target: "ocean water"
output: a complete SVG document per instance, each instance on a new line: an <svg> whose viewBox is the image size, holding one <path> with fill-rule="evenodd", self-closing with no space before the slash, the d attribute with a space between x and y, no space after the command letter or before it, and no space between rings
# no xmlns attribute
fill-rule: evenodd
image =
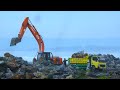
<svg viewBox="0 0 120 90"><path fill-rule="evenodd" d="M111 54L115 56L116 57L120 57L120 39L118 38L119 39L114 38L110 39L59 39L61 38L57 39L50 39L46 38L44 39L45 47L45 51L52 52L54 56L59 56L63 58L64 58L68 59L67 58L71 57L72 54L76 52L78 52L84 50L84 52L90 53L93 54ZM33 38L24 38L21 43L20 43L13 47L10 47L10 42L11 38L2 38L4 39L0 39L0 56L4 56L4 53L8 52L14 55L14 56L21 57L25 60L29 61L27 62L32 62L33 58L37 55L38 47L38 45L35 39Z"/></svg>

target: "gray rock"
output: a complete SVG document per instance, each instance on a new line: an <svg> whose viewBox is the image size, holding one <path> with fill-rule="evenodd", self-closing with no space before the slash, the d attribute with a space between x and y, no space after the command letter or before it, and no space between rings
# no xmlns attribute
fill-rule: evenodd
<svg viewBox="0 0 120 90"><path fill-rule="evenodd" d="M4 62L5 61L0 61L0 64L3 64Z"/></svg>
<svg viewBox="0 0 120 90"><path fill-rule="evenodd" d="M7 79L11 79L12 78L14 74L13 73L10 69L11 68L7 68L7 73L5 73L5 75Z"/></svg>
<svg viewBox="0 0 120 90"><path fill-rule="evenodd" d="M21 68L20 67L16 73L17 74L24 75L25 74L25 70Z"/></svg>

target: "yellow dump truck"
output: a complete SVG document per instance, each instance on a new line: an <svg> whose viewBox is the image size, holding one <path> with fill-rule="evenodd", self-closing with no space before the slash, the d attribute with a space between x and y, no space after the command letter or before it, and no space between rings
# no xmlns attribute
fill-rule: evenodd
<svg viewBox="0 0 120 90"><path fill-rule="evenodd" d="M90 67L92 70L97 69L106 69L106 64L105 60L102 60L100 56L94 55L93 56L89 56L89 59Z"/></svg>
<svg viewBox="0 0 120 90"><path fill-rule="evenodd" d="M81 67L81 68L85 68L85 70L88 66L91 70L98 69L106 69L106 65L105 61L101 60L100 61L100 57L96 55L86 55L86 56L79 58L81 57L77 58L72 58L72 57L68 59L68 63L74 66Z"/></svg>

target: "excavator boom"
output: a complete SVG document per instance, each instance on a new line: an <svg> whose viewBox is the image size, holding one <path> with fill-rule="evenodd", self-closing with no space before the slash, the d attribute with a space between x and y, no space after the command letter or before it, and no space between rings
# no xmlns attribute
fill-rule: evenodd
<svg viewBox="0 0 120 90"><path fill-rule="evenodd" d="M34 26L31 22L28 17L26 17L23 22L19 33L18 36L19 37L15 37L11 39L10 47L11 46L13 46L20 42L21 42L22 38L27 27L28 27L31 32L37 41L39 46L39 52L44 52L44 43L41 36L39 34Z"/></svg>

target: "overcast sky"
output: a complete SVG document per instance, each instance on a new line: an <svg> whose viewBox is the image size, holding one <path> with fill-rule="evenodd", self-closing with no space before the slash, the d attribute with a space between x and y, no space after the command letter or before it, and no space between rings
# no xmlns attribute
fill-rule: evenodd
<svg viewBox="0 0 120 90"><path fill-rule="evenodd" d="M19 31L22 23L25 17L29 17L33 24L37 29L42 36L46 38L120 38L120 34L119 36L120 30L120 12L118 11L28 11L1 11L0 14L0 19L1 33L0 37L13 36L15 36ZM26 32L24 37L32 37L32 34L28 32Z"/></svg>

